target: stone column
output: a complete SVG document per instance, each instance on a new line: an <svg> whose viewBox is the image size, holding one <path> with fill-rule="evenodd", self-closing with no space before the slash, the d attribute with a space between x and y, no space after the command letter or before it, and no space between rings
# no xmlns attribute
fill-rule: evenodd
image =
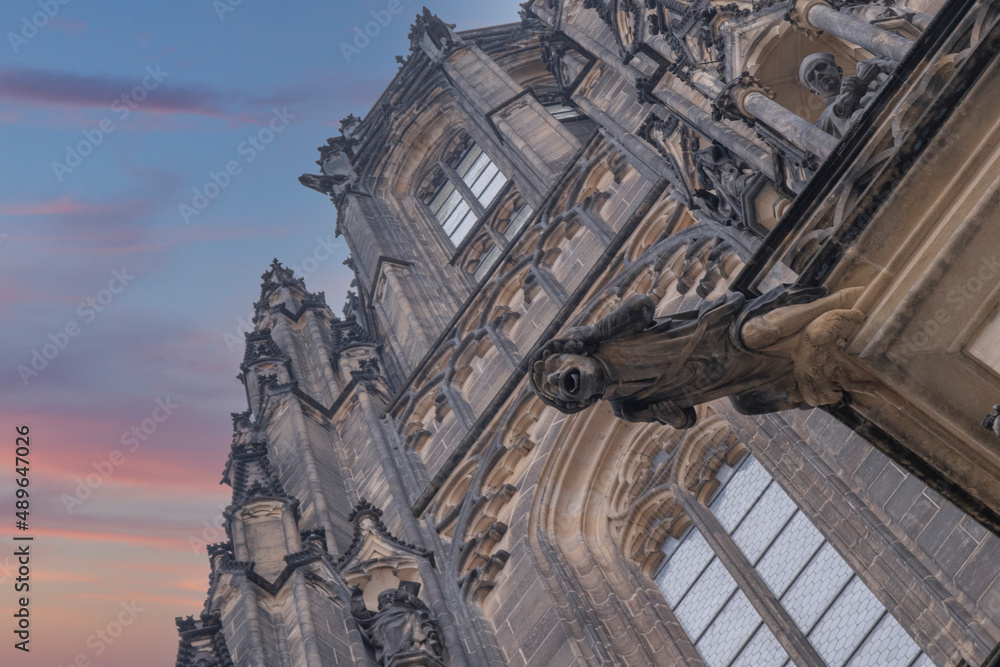
<svg viewBox="0 0 1000 667"><path fill-rule="evenodd" d="M241 598L240 602L246 612L247 626L250 634L249 641L249 663L251 667L267 667L264 649L264 642L259 620L257 595L254 586L241 574L239 586ZM231 622L228 628L230 635L235 635L234 630L241 630L246 633L246 628L233 627Z"/></svg>
<svg viewBox="0 0 1000 667"><path fill-rule="evenodd" d="M732 118L747 117L761 121L779 133L800 149L808 151L821 158L825 159L832 153L838 142L836 138L814 126L801 117L772 100L773 93L764 87L755 79L745 74L729 83L716 100L715 105L725 116Z"/></svg>
<svg viewBox="0 0 1000 667"><path fill-rule="evenodd" d="M742 158L750 165L764 173L768 178L775 179L777 174L770 151L749 140L725 124L714 120L710 114L686 97L664 86L659 86L653 93L666 107L685 119L698 131L729 149Z"/></svg>
<svg viewBox="0 0 1000 667"><path fill-rule="evenodd" d="M742 105L747 114L764 122L787 138L797 146L825 159L831 154L838 142L833 136L819 129L804 119L775 102L762 93L754 91L746 95L742 101Z"/></svg>
<svg viewBox="0 0 1000 667"><path fill-rule="evenodd" d="M293 572L291 576L293 602L297 617L297 624L306 660L307 667L324 667L324 663L316 636L316 629L312 617L308 593L302 570L298 569Z"/></svg>
<svg viewBox="0 0 1000 667"><path fill-rule="evenodd" d="M410 499L397 463L397 458L381 427L378 411L371 396L368 381L360 381L356 389L358 401L368 425L372 440L378 452L378 457L393 500L400 506L399 516L402 522L405 539L417 543L422 542L422 532L419 522L409 509ZM476 653L477 649L476 642L464 642L455 618L446 601L447 597L438 579L438 574L427 559L421 558L418 562L419 572L432 610L436 618L454 667L472 667L465 652Z"/></svg>
<svg viewBox="0 0 1000 667"><path fill-rule="evenodd" d="M913 45L912 41L872 25L856 17L844 14L834 9L823 0L797 0L790 6L789 19L800 28L813 36L822 31L827 31L847 41L861 46L874 54L899 62Z"/></svg>
<svg viewBox="0 0 1000 667"><path fill-rule="evenodd" d="M297 522L292 509L287 502L282 509L281 517L286 545L287 553L294 553L302 550L303 546Z"/></svg>
<svg viewBox="0 0 1000 667"><path fill-rule="evenodd" d="M311 347L316 352L326 386L322 389L324 402L328 405L334 401L339 394L341 389L339 382L333 371L333 364L326 345L314 310L310 308L305 314Z"/></svg>

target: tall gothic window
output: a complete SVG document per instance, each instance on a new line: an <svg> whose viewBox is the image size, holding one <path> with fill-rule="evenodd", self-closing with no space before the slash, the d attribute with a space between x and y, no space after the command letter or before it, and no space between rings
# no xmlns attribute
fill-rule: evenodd
<svg viewBox="0 0 1000 667"><path fill-rule="evenodd" d="M749 455L734 468L724 465L717 476L722 484L708 507L730 539L745 558L745 565L756 570L780 605L786 610L800 632L829 666L925 667L933 664L802 512L754 458ZM662 548L666 557L655 579L673 611L707 664L712 667L736 665L759 667L792 665L787 654L751 604L747 592L741 589L695 525L680 539L669 538Z"/></svg>
<svg viewBox="0 0 1000 667"><path fill-rule="evenodd" d="M524 202L517 211L510 217L510 221L500 234L500 239L494 238L492 246L480 260L472 273L477 281L481 281L499 257L501 252L525 225L533 212L532 207Z"/></svg>
<svg viewBox="0 0 1000 667"><path fill-rule="evenodd" d="M443 160L438 164L444 175L444 181L429 202L431 210L455 247L459 246L509 180L492 160L477 145L473 144L452 164Z"/></svg>

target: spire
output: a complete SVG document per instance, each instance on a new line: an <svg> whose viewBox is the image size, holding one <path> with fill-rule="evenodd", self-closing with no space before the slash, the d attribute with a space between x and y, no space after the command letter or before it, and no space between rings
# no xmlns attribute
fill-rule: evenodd
<svg viewBox="0 0 1000 667"><path fill-rule="evenodd" d="M254 304L255 314L253 320L255 324L259 323L264 313L273 308L284 308L291 313L296 313L304 306L327 306L324 292L313 293L308 291L303 278L296 278L292 269L284 267L279 260L274 259L268 270L263 273L261 277L262 281L260 299Z"/></svg>

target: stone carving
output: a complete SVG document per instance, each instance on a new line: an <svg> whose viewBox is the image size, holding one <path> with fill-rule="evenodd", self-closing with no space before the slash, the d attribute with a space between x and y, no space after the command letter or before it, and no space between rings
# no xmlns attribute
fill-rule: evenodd
<svg viewBox="0 0 1000 667"><path fill-rule="evenodd" d="M699 204L714 220L723 224L737 224L743 221L743 197L757 173L750 169L742 168L727 150L719 145L713 144L707 148L697 151L695 155L695 162L699 188L694 194L694 198Z"/></svg>
<svg viewBox="0 0 1000 667"><path fill-rule="evenodd" d="M568 337L547 342L532 361L531 386L544 402L566 413L578 412L601 399L608 400L616 416L631 421L655 421L679 428L689 428L697 420L693 406L727 396L740 413L757 414L807 405L832 405L842 400L845 391L873 392L876 383L840 356L840 347L864 319L864 313L850 308L863 288L845 289L828 296L822 287L783 286L750 300L736 293L703 304L700 309L662 318L654 318L655 301L647 295L636 295L594 325L571 328Z"/></svg>
<svg viewBox="0 0 1000 667"><path fill-rule="evenodd" d="M463 42L454 32L455 24L446 23L426 7L422 7L422 13L417 15L415 22L412 26L409 36L412 51L419 48L423 35L426 34L432 46L441 52L446 53Z"/></svg>
<svg viewBox="0 0 1000 667"><path fill-rule="evenodd" d="M981 423L983 427L998 437L1000 437L1000 404L994 404L992 412L988 414L983 418Z"/></svg>
<svg viewBox="0 0 1000 667"><path fill-rule="evenodd" d="M388 589L378 595L378 611L373 613L365 606L362 590L357 585L352 589L351 610L375 650L375 656L380 665L391 667L406 665L418 665L433 666L442 665L441 659L443 652L438 625L430 611L418 596L420 584L415 582L402 581L397 589Z"/></svg>
<svg viewBox="0 0 1000 667"><path fill-rule="evenodd" d="M338 188L349 180L343 175L331 176L307 174L302 174L299 178L299 182L303 185L320 193L332 196L336 193Z"/></svg>
<svg viewBox="0 0 1000 667"><path fill-rule="evenodd" d="M799 69L800 82L814 93L823 97L826 107L814 125L837 138L841 138L847 131L855 119L870 102L895 65L893 61L883 58L875 58L858 62L858 75L844 78L841 69L836 63L834 56L829 53L814 53L803 59Z"/></svg>

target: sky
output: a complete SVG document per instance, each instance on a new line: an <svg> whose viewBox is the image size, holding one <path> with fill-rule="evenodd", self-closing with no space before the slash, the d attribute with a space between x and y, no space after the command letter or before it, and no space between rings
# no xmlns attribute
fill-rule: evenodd
<svg viewBox="0 0 1000 667"><path fill-rule="evenodd" d="M209 582L205 544L224 540L219 514L229 501L229 488L219 484L232 433L230 414L247 408L243 388L235 378L261 276L274 257L292 267L339 312L350 281L346 243L333 235L335 210L327 198L298 184L300 173L318 173L316 147L338 134L339 120L351 113L363 116L397 71L394 55L408 52L407 32L422 3L402 0L264 2L260 0L174 0L160 3L72 0L8 0L0 6L0 440L5 452L0 477L0 619L0 665L173 666L178 645L174 617L200 613ZM460 30L517 21L518 2L426 1L427 7ZM19 598L28 597L29 653L14 648ZM29 547L28 591L18 592L18 547ZM27 517L17 517L16 479L27 476ZM28 426L26 465L17 462L17 428Z"/></svg>

